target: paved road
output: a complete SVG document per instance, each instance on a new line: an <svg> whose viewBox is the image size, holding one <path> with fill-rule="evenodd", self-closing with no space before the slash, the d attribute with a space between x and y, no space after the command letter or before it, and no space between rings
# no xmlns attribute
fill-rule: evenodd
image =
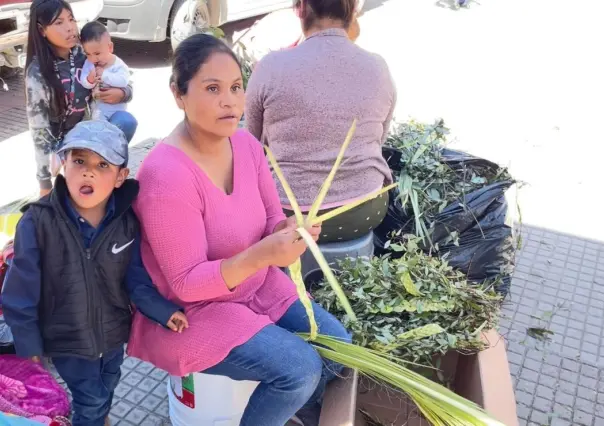
<svg viewBox="0 0 604 426"><path fill-rule="evenodd" d="M604 63L599 59L604 32L601 22L604 4L592 0L509 2L490 0L472 1L470 9L452 10L445 0L368 0L359 44L386 57L399 90L398 118L415 117L426 121L443 116L457 138L454 145L510 166L514 174L529 184L519 193L525 225L525 245L519 259L510 302L505 308L504 326L509 342L509 356L517 390L518 412L522 424L604 426L604 244L604 228L601 224L599 201L601 177L599 171L604 145L600 126L604 88ZM133 143L139 159L154 140L168 133L180 117L168 89L168 44L117 43L117 52L134 69L135 98L130 107L141 125ZM21 90L17 83L9 93L0 93L0 206L35 191L33 152L25 128ZM123 424L159 424L167 415L162 374L131 359L112 415ZM552 343L540 346L526 336L527 326L546 326L555 332Z"/></svg>

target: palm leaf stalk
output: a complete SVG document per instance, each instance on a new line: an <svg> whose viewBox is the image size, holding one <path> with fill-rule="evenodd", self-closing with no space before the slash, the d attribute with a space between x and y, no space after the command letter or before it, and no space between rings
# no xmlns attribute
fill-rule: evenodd
<svg viewBox="0 0 604 426"><path fill-rule="evenodd" d="M413 400L424 415L435 426L464 426L475 425L488 426L503 425L498 421L494 420L478 405L465 399L446 388L403 366L404 361L395 359L390 361L378 352L352 344L340 341L328 336L320 335L312 342L321 356L360 371L367 376L390 385L405 392Z"/></svg>
<svg viewBox="0 0 604 426"><path fill-rule="evenodd" d="M372 350L353 344L346 343L330 337L318 334L311 303L306 290L302 275L300 258L289 268L291 278L296 286L298 295L306 310L310 324L310 333L297 333L303 338L310 341L323 357L357 370L370 377L390 385L406 393L413 401L424 415L434 426L504 426L500 422L493 419L480 407L438 384L404 367L404 360L382 355ZM319 211L356 128L356 120L354 120L335 162L309 212L305 219L294 195L269 147L265 146L269 161L285 192L296 217L298 235L304 240L338 298L339 302L351 321L355 322L356 318L349 301L318 246L306 228L337 216L393 188L396 184L391 185L373 193L361 200L336 209L322 215L318 215Z"/></svg>

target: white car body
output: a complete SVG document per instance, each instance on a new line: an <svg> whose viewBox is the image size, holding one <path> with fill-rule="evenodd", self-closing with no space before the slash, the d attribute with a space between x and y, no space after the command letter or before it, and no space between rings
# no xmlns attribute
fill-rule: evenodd
<svg viewBox="0 0 604 426"><path fill-rule="evenodd" d="M26 0L0 0L0 66L19 67L23 67L25 62L25 56L28 33L30 1ZM74 14L80 28L87 22L95 20L99 15L104 5L103 0L67 0L70 4L73 10Z"/></svg>

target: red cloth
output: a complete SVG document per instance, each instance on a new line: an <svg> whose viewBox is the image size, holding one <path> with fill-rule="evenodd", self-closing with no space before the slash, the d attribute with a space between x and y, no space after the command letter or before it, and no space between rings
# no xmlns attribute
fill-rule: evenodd
<svg viewBox="0 0 604 426"><path fill-rule="evenodd" d="M14 244L13 240L10 240L4 247L0 253L0 263L7 263L8 259L12 258L14 254Z"/></svg>

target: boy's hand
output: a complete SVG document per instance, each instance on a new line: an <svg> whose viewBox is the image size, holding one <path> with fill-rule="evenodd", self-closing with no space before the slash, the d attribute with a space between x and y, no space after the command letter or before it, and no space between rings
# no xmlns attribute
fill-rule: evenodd
<svg viewBox="0 0 604 426"><path fill-rule="evenodd" d="M40 357L38 356L34 356L30 358L31 360L32 361L36 363L40 363L41 361Z"/></svg>
<svg viewBox="0 0 604 426"><path fill-rule="evenodd" d="M87 80L89 84L93 84L97 81L97 77L96 70L94 69L92 69L89 73L87 77Z"/></svg>
<svg viewBox="0 0 604 426"><path fill-rule="evenodd" d="M167 327L171 329L171 330L175 332L181 333L184 329L189 327L188 321L184 313L178 311L173 314L168 322Z"/></svg>

